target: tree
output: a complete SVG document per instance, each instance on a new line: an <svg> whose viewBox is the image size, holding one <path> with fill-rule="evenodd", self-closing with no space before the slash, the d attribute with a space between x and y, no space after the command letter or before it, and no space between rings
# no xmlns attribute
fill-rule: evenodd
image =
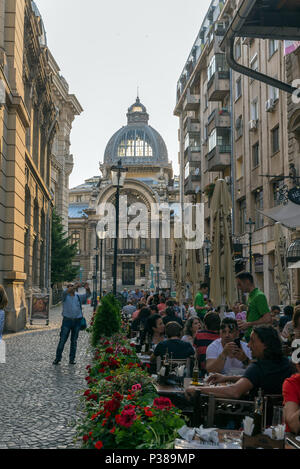
<svg viewBox="0 0 300 469"><path fill-rule="evenodd" d="M78 248L77 243L71 245L70 239L64 231L61 218L53 208L52 217L52 234L51 257L51 284L61 283L67 281L73 281L79 274L79 266L73 266L72 262L77 253Z"/></svg>
<svg viewBox="0 0 300 469"><path fill-rule="evenodd" d="M93 346L96 347L98 342L101 337L110 337L114 334L120 332L121 326L121 314L120 312L121 306L117 299L111 294L108 294L103 297L94 318L94 322L92 332L92 337L91 341Z"/></svg>

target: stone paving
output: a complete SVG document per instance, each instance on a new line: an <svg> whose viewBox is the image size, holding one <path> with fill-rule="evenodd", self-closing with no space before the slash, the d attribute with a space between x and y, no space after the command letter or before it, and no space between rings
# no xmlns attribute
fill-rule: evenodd
<svg viewBox="0 0 300 469"><path fill-rule="evenodd" d="M61 314L62 307L60 306L51 310L49 326L31 326L23 332L15 334L7 334L3 336L6 346L6 364L0 364L0 449L52 449L75 448L80 446L73 441L76 434L74 424L80 415L79 395L85 388L86 365L90 362L89 334L82 330L79 335L76 358L77 365L69 365L69 354L70 338L66 344L61 364L56 366L52 365L59 338L60 327L62 319ZM90 307L85 306L85 316L88 322L93 312Z"/></svg>

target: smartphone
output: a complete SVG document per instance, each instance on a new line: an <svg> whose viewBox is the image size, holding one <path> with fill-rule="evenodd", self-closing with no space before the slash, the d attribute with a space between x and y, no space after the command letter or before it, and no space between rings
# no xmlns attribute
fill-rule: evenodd
<svg viewBox="0 0 300 469"><path fill-rule="evenodd" d="M241 342L240 344L241 340L240 338L236 338L235 340L234 338L234 343L236 344L238 348L241 348Z"/></svg>

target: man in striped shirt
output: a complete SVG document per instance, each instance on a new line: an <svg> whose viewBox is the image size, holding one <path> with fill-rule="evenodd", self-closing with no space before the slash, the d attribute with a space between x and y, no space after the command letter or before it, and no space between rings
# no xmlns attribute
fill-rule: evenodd
<svg viewBox="0 0 300 469"><path fill-rule="evenodd" d="M205 315L204 320L205 329L198 332L194 340L194 348L195 346L199 365L199 370L202 377L203 377L206 371L205 369L206 359L206 351L208 346L214 341L220 337L219 333L220 329L220 324L221 320L218 314L210 312Z"/></svg>

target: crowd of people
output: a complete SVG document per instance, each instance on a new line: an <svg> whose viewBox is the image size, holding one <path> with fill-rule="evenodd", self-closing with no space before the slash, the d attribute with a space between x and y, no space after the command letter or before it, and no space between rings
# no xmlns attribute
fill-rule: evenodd
<svg viewBox="0 0 300 469"><path fill-rule="evenodd" d="M122 312L131 318L131 332L143 331L143 337L149 336L152 351L151 362L154 367L158 356L164 358L167 353L175 359L197 358L200 377L206 377L207 386L201 387L201 393L212 394L218 397L238 399L242 397L253 399L260 388L265 395L270 394L283 395L285 421L289 430L295 433L300 432L300 363L300 349L295 361L292 347L299 338L298 347L300 347L300 304L285 306L282 311L279 306L269 307L266 297L254 284L253 277L250 273L242 272L236 278L237 286L243 295L247 294L247 302L238 302L230 307L214 305L208 296L209 286L203 282L193 302L185 302L182 307L165 293L154 294L150 292L135 290L134 295L128 295L126 304ZM191 399L197 388L191 385L186 391L187 398ZM211 384L219 384L212 388Z"/></svg>

